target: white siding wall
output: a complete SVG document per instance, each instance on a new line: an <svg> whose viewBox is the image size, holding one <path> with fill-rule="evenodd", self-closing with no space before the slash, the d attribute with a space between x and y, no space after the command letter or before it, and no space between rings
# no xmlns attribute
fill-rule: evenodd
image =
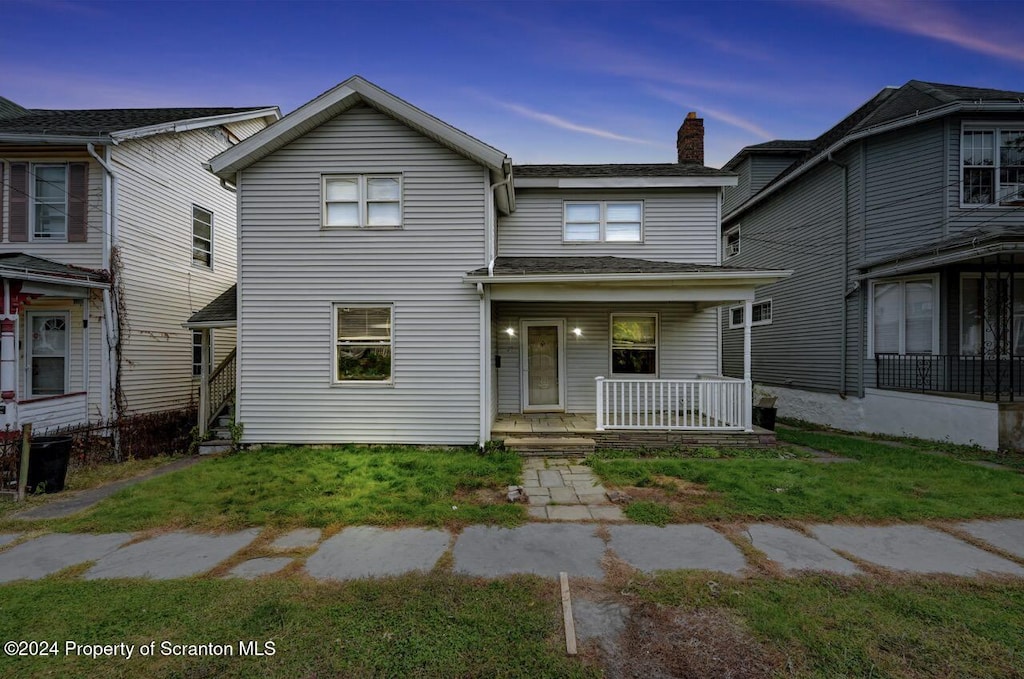
<svg viewBox="0 0 1024 679"><path fill-rule="evenodd" d="M498 256L617 256L666 261L716 264L719 234L717 215L718 188L641 192L517 190L515 213L501 218L498 227ZM624 243L566 244L562 242L563 200L644 200L643 243Z"/></svg>
<svg viewBox="0 0 1024 679"><path fill-rule="evenodd" d="M471 444L479 439L479 297L474 287L463 283L462 274L484 264L484 240L486 172L480 167L369 107L359 106L326 123L242 172L241 252L240 387L236 418L245 425L244 441L334 441ZM393 304L393 385L333 385L332 302ZM320 225L321 173L403 173L404 225L400 230L321 230Z"/></svg>
<svg viewBox="0 0 1024 679"><path fill-rule="evenodd" d="M197 397L191 370L192 358L191 332L180 325L236 281L235 194L221 187L219 180L201 166L212 157L230 145L219 127L127 141L113 150L113 165L119 177L119 227L126 309L125 336L123 346L122 386L130 411L141 412L183 407ZM212 268L192 264L192 208L194 204L214 213ZM227 343L217 343L218 355L223 347Z"/></svg>
<svg viewBox="0 0 1024 679"><path fill-rule="evenodd" d="M532 319L564 319L566 328L565 351L567 379L567 412L594 412L596 405L595 376L610 377L610 314L651 312L659 314L659 378L692 379L703 373L717 373L718 352L717 343L717 315L714 309L696 312L692 303L660 304L532 303L496 303L494 311L497 351L501 358L501 368L497 370L499 395L498 410L503 413L521 412L520 351L520 321ZM516 336L511 338L503 331L508 327L515 328ZM578 326L584 333L577 339L571 331Z"/></svg>

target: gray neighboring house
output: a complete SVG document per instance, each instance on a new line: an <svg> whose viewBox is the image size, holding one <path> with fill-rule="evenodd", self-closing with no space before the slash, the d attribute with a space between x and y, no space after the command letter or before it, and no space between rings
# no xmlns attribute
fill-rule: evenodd
<svg viewBox="0 0 1024 679"><path fill-rule="evenodd" d="M666 442L702 441L712 434L759 440L750 423L750 382L720 375L720 308L751 301L756 286L774 281L787 273L721 266L720 227L722 188L737 183L734 174L703 166L703 121L691 114L678 134L679 162L647 165L517 165L504 153L355 76L294 111L279 122L212 159L210 170L239 189L239 274L237 287L186 323L200 330L237 326L237 381L230 385L219 369L204 389L201 428L209 425L226 402L234 400L236 420L244 425L243 442L349 442L483 444L507 426L519 432L543 424L570 435L634 432Z"/></svg>
<svg viewBox="0 0 1024 679"><path fill-rule="evenodd" d="M994 448L1024 449L1024 271L1020 254L1024 244L1024 93L911 81L900 87L887 87L815 140L769 142L742 149L725 167L739 176L737 187L726 189L723 229L724 264L793 269L793 277L759 289L752 311L752 373L755 384L778 397L779 414L851 430L915 436ZM723 321L724 374L741 375L743 309L733 308Z"/></svg>

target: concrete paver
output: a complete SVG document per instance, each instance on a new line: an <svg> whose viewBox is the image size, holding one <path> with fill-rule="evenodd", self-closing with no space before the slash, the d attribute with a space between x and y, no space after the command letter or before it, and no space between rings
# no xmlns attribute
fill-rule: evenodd
<svg viewBox="0 0 1024 679"><path fill-rule="evenodd" d="M293 560L288 557L266 557L262 558L250 559L239 564L230 570L227 577L233 577L245 579L253 579L278 572L290 564Z"/></svg>
<svg viewBox="0 0 1024 679"><path fill-rule="evenodd" d="M1024 558L1024 520L1014 520L975 521L956 526L976 538L1017 557Z"/></svg>
<svg viewBox="0 0 1024 679"><path fill-rule="evenodd" d="M322 533L320 529L295 529L279 537L271 543L270 548L277 550L285 550L306 548L315 546L319 543Z"/></svg>
<svg viewBox="0 0 1024 679"><path fill-rule="evenodd" d="M580 524L546 524L534 523L512 529L476 525L466 528L458 538L454 550L454 571L479 576L492 577L518 573L531 573L547 577L557 577L559 572L566 571L572 576L602 578L600 560L604 551L604 542L594 534L594 527Z"/></svg>
<svg viewBox="0 0 1024 679"><path fill-rule="evenodd" d="M671 525L663 527L648 526L616 525L609 528L611 539L609 546L620 558L641 571L675 570L680 569L709 570L737 574L747 565L739 549L720 534L703 525Z"/></svg>
<svg viewBox="0 0 1024 679"><path fill-rule="evenodd" d="M626 518L621 508L614 505L606 505L596 506L590 505L588 508L593 518L600 521L624 521Z"/></svg>
<svg viewBox="0 0 1024 679"><path fill-rule="evenodd" d="M785 570L790 572L801 571L824 571L848 575L860 572L855 564L837 554L821 543L796 531L770 524L755 524L747 527L746 535L754 547L761 551L771 560L777 563Z"/></svg>
<svg viewBox="0 0 1024 679"><path fill-rule="evenodd" d="M206 572L253 542L259 533L259 529L250 529L234 533L213 535L182 532L169 533L120 549L101 558L84 576L87 580L105 578L137 578L168 579L194 576Z"/></svg>
<svg viewBox="0 0 1024 679"><path fill-rule="evenodd" d="M563 483L561 475L558 471L553 469L551 470L541 470L538 475L540 485L544 487L562 487Z"/></svg>
<svg viewBox="0 0 1024 679"><path fill-rule="evenodd" d="M16 533L9 534L7 533L0 533L0 547L15 541L21 537L21 535Z"/></svg>
<svg viewBox="0 0 1024 679"><path fill-rule="evenodd" d="M572 521L587 521L593 518L588 507L581 505L549 505L547 508L548 518L553 520Z"/></svg>
<svg viewBox="0 0 1024 679"><path fill-rule="evenodd" d="M18 545L0 554L0 583L23 579L39 579L68 567L100 559L132 539L132 535L125 533L95 535L77 534L49 534Z"/></svg>
<svg viewBox="0 0 1024 679"><path fill-rule="evenodd" d="M1007 560L967 544L945 533L922 526L905 525L891 526L855 526L817 525L810 528L819 540L831 548L845 551L861 559L895 570L923 573L945 573L957 575L975 575L986 572L1024 576L1024 568Z"/></svg>
<svg viewBox="0 0 1024 679"><path fill-rule="evenodd" d="M398 575L417 570L430 571L448 548L451 534L442 530L410 529L388 530L372 527L351 527L323 542L317 551L307 559L305 569L313 578L338 580Z"/></svg>

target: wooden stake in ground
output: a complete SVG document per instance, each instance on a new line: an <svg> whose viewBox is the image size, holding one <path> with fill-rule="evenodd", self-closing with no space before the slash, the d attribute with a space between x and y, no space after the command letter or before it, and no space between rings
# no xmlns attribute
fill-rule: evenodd
<svg viewBox="0 0 1024 679"><path fill-rule="evenodd" d="M20 465L20 469L17 495L18 501L24 501L25 497L28 477L31 437L32 423L27 423L23 426L22 433L22 445Z"/></svg>
<svg viewBox="0 0 1024 679"><path fill-rule="evenodd" d="M569 587L567 572L560 572L561 595L567 654L573 656L577 654L577 648L575 630Z"/></svg>

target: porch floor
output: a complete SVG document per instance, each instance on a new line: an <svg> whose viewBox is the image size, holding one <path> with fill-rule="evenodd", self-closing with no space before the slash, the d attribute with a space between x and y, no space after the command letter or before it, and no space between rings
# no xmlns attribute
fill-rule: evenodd
<svg viewBox="0 0 1024 679"><path fill-rule="evenodd" d="M596 432L596 413L516 413L514 414L499 414L492 428L492 439L503 439L507 437L518 437L525 434L574 435L584 435Z"/></svg>

